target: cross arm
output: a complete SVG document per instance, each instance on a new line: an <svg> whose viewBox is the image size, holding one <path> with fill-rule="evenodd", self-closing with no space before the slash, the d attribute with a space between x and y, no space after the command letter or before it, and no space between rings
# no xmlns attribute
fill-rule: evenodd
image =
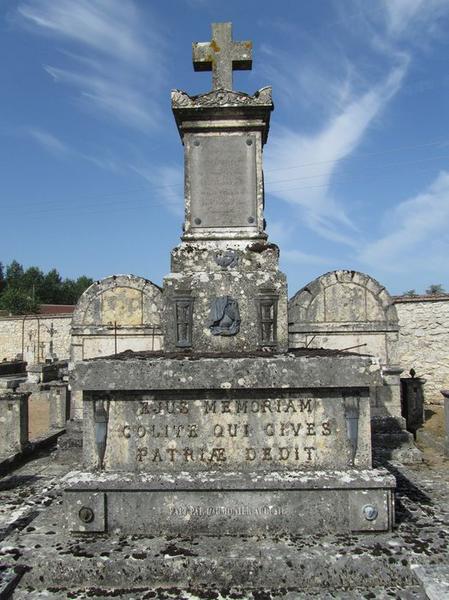
<svg viewBox="0 0 449 600"><path fill-rule="evenodd" d="M211 71L213 63L215 59L214 52L209 42L196 42L192 44L192 52L194 71Z"/></svg>
<svg viewBox="0 0 449 600"><path fill-rule="evenodd" d="M252 41L242 41L240 42L233 42L232 53L232 64L234 70L251 70L252 66Z"/></svg>

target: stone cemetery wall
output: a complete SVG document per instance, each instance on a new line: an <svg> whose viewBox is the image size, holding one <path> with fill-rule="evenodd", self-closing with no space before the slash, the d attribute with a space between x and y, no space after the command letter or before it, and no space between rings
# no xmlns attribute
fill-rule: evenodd
<svg viewBox="0 0 449 600"><path fill-rule="evenodd" d="M424 388L425 403L442 404L443 398L439 390L449 388L449 295L439 296L395 297L394 302L398 314L400 327L398 351L398 362L404 369L403 376L408 376L409 369L414 368L417 377L423 377L426 381Z"/></svg>
<svg viewBox="0 0 449 600"><path fill-rule="evenodd" d="M57 315L31 315L0 318L0 361L6 358L10 360L23 353L24 360L30 364L44 361L50 352L52 343L53 353L60 359L68 358L70 354L70 330L72 314L59 314Z"/></svg>

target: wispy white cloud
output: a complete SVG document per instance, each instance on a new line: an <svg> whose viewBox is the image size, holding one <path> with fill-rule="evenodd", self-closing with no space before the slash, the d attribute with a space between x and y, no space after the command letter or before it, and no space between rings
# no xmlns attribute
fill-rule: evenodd
<svg viewBox="0 0 449 600"><path fill-rule="evenodd" d="M327 267L332 264L332 260L328 257L321 256L303 252L295 249L291 250L283 250L281 255L283 259L290 263L297 264L325 266Z"/></svg>
<svg viewBox="0 0 449 600"><path fill-rule="evenodd" d="M67 38L122 61L146 62L148 55L148 49L143 39L140 23L140 16L132 2L122 2L115 0L64 0L29 0L18 6L19 14L28 22L41 29L61 37Z"/></svg>
<svg viewBox="0 0 449 600"><path fill-rule="evenodd" d="M361 49L361 54L347 54L338 37L333 38L330 28L324 45L321 37L299 29L296 38L307 38L307 50L298 60L290 55L276 53L268 46L262 47L268 65L266 72L281 95L281 101L290 112L289 125L283 129L277 126L277 134L273 134L266 152L266 185L268 193L296 208L299 220L320 236L358 250L366 237L351 214L348 198L340 198L335 189L336 176L365 140L373 126L379 124L380 117L404 84L413 56L412 45L402 43L416 38L416 30L420 29L423 38L434 32L439 17L449 14L449 2L445 0L383 0L375 10L361 2L354 3L360 9L353 15L357 23L347 17L347 9L341 10L341 28L346 28L355 46ZM301 121L297 118L298 111L303 116Z"/></svg>
<svg viewBox="0 0 449 600"><path fill-rule="evenodd" d="M449 5L447 0L383 0L384 10L384 15L386 20L388 31L392 36L410 35L418 25L422 31L424 27L429 31L434 31L440 17L449 14Z"/></svg>
<svg viewBox="0 0 449 600"><path fill-rule="evenodd" d="M128 165L131 170L139 175L150 184L150 189L156 203L163 205L165 208L178 217L183 216L183 170L181 166L172 165L154 166L140 166Z"/></svg>
<svg viewBox="0 0 449 600"><path fill-rule="evenodd" d="M378 239L364 246L359 255L359 259L370 266L378 268L382 267L394 270L404 269L404 262L416 263L419 256L425 261L422 266L429 265L429 252L431 256L434 242L446 234L449 228L449 171L442 171L424 192L402 202L387 215L387 220L391 225L391 231ZM447 262L447 251L444 258Z"/></svg>
<svg viewBox="0 0 449 600"><path fill-rule="evenodd" d="M150 129L156 126L159 114L158 110L149 111L150 101L140 91L130 86L122 85L116 80L100 75L96 72L82 73L53 67L46 65L45 69L53 78L57 82L72 84L80 89L81 99L89 106L119 119L123 123L137 128Z"/></svg>
<svg viewBox="0 0 449 600"><path fill-rule="evenodd" d="M52 153L59 155L66 155L70 153L69 147L57 137L45 130L32 128L27 128L26 132L31 138L44 148Z"/></svg>
<svg viewBox="0 0 449 600"><path fill-rule="evenodd" d="M92 153L82 152L72 147L64 141L50 132L41 128L28 127L21 130L18 134L30 137L44 149L54 155L60 158L66 157L79 158L105 170L116 172L123 172L123 168L122 164L111 156L96 156Z"/></svg>
<svg viewBox="0 0 449 600"><path fill-rule="evenodd" d="M336 241L355 246L354 233L357 229L341 203L333 196L331 189L332 177L338 170L341 161L353 153L365 135L369 127L399 88L407 68L406 61L392 69L382 83L373 86L366 93L348 100L343 108L329 118L326 124L313 135L285 129L273 137L267 153L268 160L267 191L273 195L299 208L308 226L325 237Z"/></svg>
<svg viewBox="0 0 449 600"><path fill-rule="evenodd" d="M58 38L65 44L63 51L69 66L46 65L45 69L56 82L70 85L78 91L78 97L83 106L95 109L97 114L118 118L120 122L140 130L148 131L158 125L159 108L154 91L160 86L165 72L164 43L156 25L146 14L145 19L133 1L107 0L25 0L17 7L22 24L36 32Z"/></svg>

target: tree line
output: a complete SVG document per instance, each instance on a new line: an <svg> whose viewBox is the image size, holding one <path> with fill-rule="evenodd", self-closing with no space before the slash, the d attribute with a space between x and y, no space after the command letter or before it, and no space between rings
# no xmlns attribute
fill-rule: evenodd
<svg viewBox="0 0 449 600"><path fill-rule="evenodd" d="M14 315L21 314L38 313L40 304L75 304L84 291L93 283L93 279L83 275L77 279L63 278L56 269L52 269L46 273L36 266L32 266L26 269L17 261L13 260L10 264L5 266L0 261L0 309Z"/></svg>
<svg viewBox="0 0 449 600"><path fill-rule="evenodd" d="M438 295L445 294L447 293L444 288L442 284L431 284L425 291L425 295ZM411 296L411 297L420 295L415 289L411 289L406 291L402 294L405 296Z"/></svg>

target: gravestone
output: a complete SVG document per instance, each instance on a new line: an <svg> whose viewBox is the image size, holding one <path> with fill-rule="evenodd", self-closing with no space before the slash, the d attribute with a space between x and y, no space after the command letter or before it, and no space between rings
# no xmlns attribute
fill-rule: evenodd
<svg viewBox="0 0 449 600"><path fill-rule="evenodd" d="M394 477L371 466L370 387L381 384L379 366L373 358L332 350L312 349L287 350L287 293L285 276L278 269L279 249L267 240L263 210L262 148L267 139L272 102L270 87L250 95L232 90L232 68L250 68L250 42L232 42L231 23L213 25L213 41L192 46L195 69L213 69L213 91L194 97L176 89L172 94L172 108L185 151L185 222L181 244L171 252L171 273L165 278L162 292L164 351L132 352L78 362L71 384L83 395L83 445L84 469L67 477L64 499L69 531L80 533L164 535L326 534L330 532L387 531L393 526ZM238 580L238 564L228 568Z"/></svg>

